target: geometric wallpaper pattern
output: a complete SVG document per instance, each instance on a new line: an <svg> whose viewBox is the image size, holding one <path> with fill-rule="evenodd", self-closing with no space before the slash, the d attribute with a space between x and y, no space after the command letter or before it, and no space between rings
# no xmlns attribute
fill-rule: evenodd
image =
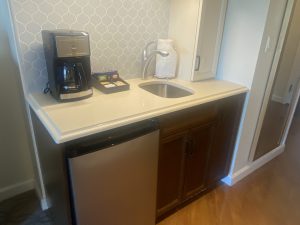
<svg viewBox="0 0 300 225"><path fill-rule="evenodd" d="M91 57L92 71L97 72L117 69L122 77L126 79L140 76L141 72L141 56L142 50L148 42L161 38L167 38L169 22L169 18L170 0L11 0L10 5L15 27L16 37L20 47L19 54L21 61L22 77L28 92L41 92L47 81L47 72L42 45L41 30L46 29L70 29L87 31L90 35Z"/></svg>

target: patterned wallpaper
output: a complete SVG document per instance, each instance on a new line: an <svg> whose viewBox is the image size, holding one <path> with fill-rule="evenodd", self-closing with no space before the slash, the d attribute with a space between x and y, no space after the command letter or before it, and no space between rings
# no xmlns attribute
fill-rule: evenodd
<svg viewBox="0 0 300 225"><path fill-rule="evenodd" d="M10 5L15 25L17 41L19 41L20 50L19 54L21 59L21 71L25 85L29 92L41 91L44 87L47 80L47 74L44 56L42 46L41 29L71 29L88 31L90 35L92 71L103 71L115 69L119 70L121 76L126 79L135 77L140 75L141 67L141 54L142 50L147 43L158 38L167 38L169 19L169 8L170 0L10 0Z"/></svg>

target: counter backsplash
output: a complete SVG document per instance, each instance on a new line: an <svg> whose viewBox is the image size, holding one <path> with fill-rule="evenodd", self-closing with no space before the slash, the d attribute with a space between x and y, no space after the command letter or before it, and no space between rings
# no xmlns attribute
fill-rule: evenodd
<svg viewBox="0 0 300 225"><path fill-rule="evenodd" d="M141 51L148 42L160 38L166 38L168 32L170 0L64 0L50 0L46 1L30 0L11 0L10 3L11 10L15 25L16 39L19 44L19 54L21 61L21 74L23 78L24 84L28 92L40 92L47 81L47 74L44 56L42 46L41 29L69 29L84 30L90 33L92 71L103 71L111 69L118 69L121 75L125 78L132 78L140 75L141 65Z"/></svg>

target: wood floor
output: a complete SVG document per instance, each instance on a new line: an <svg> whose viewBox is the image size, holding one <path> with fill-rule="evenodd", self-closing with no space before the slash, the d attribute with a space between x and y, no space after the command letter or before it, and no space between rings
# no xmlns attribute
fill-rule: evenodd
<svg viewBox="0 0 300 225"><path fill-rule="evenodd" d="M49 211L43 211L40 209L40 205L38 197L36 195L35 191L31 190L31 191L26 192L7 200L0 202L0 225L54 225L51 219L51 215Z"/></svg>
<svg viewBox="0 0 300 225"><path fill-rule="evenodd" d="M232 187L228 187L223 185L169 217L159 223L159 225L300 225L300 117L298 116L294 119L287 142L286 151L266 165Z"/></svg>

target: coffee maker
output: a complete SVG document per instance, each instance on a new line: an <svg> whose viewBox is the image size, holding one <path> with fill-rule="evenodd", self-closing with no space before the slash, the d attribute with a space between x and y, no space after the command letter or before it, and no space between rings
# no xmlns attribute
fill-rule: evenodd
<svg viewBox="0 0 300 225"><path fill-rule="evenodd" d="M43 45L47 68L49 83L48 87L52 96L59 101L72 101L84 99L92 96L93 92L91 86L90 50L89 37L88 33L80 31L66 30L57 30L51 31L47 30L43 30L42 33Z"/></svg>

